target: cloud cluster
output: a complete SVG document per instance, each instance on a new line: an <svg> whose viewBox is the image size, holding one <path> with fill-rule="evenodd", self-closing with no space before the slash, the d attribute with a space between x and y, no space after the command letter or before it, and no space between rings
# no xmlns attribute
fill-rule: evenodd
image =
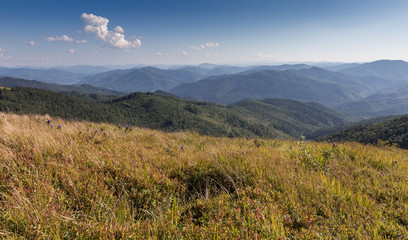
<svg viewBox="0 0 408 240"><path fill-rule="evenodd" d="M78 52L77 50L71 48L72 49L70 49L67 51L71 54L74 54Z"/></svg>
<svg viewBox="0 0 408 240"><path fill-rule="evenodd" d="M58 35L55 37L49 37L45 38L45 40L50 42L59 41L70 42L74 41L74 39L70 37L69 37L66 35L58 36Z"/></svg>
<svg viewBox="0 0 408 240"><path fill-rule="evenodd" d="M76 40L76 43L79 44L83 43L87 43L87 40Z"/></svg>
<svg viewBox="0 0 408 240"><path fill-rule="evenodd" d="M120 48L124 49L129 48L137 48L141 46L141 40L137 39L133 41L126 41L123 28L119 26L115 27L113 31L108 30L108 25L109 19L91 14L82 13L81 18L84 23L84 31L87 33L94 33L100 39L110 47L115 48Z"/></svg>
<svg viewBox="0 0 408 240"><path fill-rule="evenodd" d="M3 53L5 52L5 49L1 48L0 49L0 57L3 57Z"/></svg>
<svg viewBox="0 0 408 240"><path fill-rule="evenodd" d="M199 50L207 48L213 48L218 47L220 46L218 42L212 43L214 42L209 42L211 43L206 43L202 44L199 46L195 46L191 47L192 49Z"/></svg>
<svg viewBox="0 0 408 240"><path fill-rule="evenodd" d="M162 52L155 52L151 54L154 56L168 56L168 53Z"/></svg>
<svg viewBox="0 0 408 240"><path fill-rule="evenodd" d="M36 46L37 44L37 43L33 41L29 41L31 42L27 43L28 46Z"/></svg>

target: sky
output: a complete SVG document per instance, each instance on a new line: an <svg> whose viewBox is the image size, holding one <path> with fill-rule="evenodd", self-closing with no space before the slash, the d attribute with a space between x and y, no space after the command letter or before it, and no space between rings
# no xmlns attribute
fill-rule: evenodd
<svg viewBox="0 0 408 240"><path fill-rule="evenodd" d="M0 66L12 67L21 66L118 65L172 65L209 63L220 64L240 64L318 62L367 62L382 59L396 59L408 61L408 1L404 0L231 0L119 0L112 1L42 0L0 0Z"/></svg>

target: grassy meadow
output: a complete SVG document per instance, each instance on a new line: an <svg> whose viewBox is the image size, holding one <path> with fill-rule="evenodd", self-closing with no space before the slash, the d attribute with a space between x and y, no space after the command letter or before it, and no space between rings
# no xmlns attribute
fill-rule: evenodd
<svg viewBox="0 0 408 240"><path fill-rule="evenodd" d="M20 115L0 113L0 238L7 239L408 239L408 151L388 146L366 146L355 143L333 144L302 141L236 138L232 139L204 136L191 132L167 133L134 127L118 126L100 123L76 122L60 119L52 119L48 116Z"/></svg>

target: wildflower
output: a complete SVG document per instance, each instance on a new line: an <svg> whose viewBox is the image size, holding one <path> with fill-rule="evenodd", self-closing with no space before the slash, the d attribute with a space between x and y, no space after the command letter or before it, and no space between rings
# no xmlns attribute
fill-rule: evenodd
<svg viewBox="0 0 408 240"><path fill-rule="evenodd" d="M99 130L104 131L104 128L103 127Z"/></svg>
<svg viewBox="0 0 408 240"><path fill-rule="evenodd" d="M62 129L62 125L58 125L57 128L58 129Z"/></svg>
<svg viewBox="0 0 408 240"><path fill-rule="evenodd" d="M184 150L184 146L182 144L181 146L181 150Z"/></svg>
<svg viewBox="0 0 408 240"><path fill-rule="evenodd" d="M121 128L123 126L120 124L119 123L118 128Z"/></svg>
<svg viewBox="0 0 408 240"><path fill-rule="evenodd" d="M47 122L49 125L51 122L51 120L48 119Z"/></svg>
<svg viewBox="0 0 408 240"><path fill-rule="evenodd" d="M392 164L394 166L398 166L397 161L393 161Z"/></svg>
<svg viewBox="0 0 408 240"><path fill-rule="evenodd" d="M152 133L151 136L154 136L155 134L156 133Z"/></svg>
<svg viewBox="0 0 408 240"><path fill-rule="evenodd" d="M55 127L53 126L55 125L50 125L51 128Z"/></svg>
<svg viewBox="0 0 408 240"><path fill-rule="evenodd" d="M90 138L93 138L93 135L91 135Z"/></svg>
<svg viewBox="0 0 408 240"><path fill-rule="evenodd" d="M97 130L93 131L96 133L99 131Z"/></svg>

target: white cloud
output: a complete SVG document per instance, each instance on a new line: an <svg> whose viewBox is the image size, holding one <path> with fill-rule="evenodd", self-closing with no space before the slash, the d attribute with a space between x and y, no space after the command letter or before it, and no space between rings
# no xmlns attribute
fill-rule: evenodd
<svg viewBox="0 0 408 240"><path fill-rule="evenodd" d="M27 45L32 46L36 46L37 44L37 43L33 41L29 41L31 42L27 43Z"/></svg>
<svg viewBox="0 0 408 240"><path fill-rule="evenodd" d="M78 52L77 50L71 48L71 49L68 50L69 53L74 54Z"/></svg>
<svg viewBox="0 0 408 240"><path fill-rule="evenodd" d="M5 54L5 49L1 48L0 49L0 57L3 57L4 52Z"/></svg>
<svg viewBox="0 0 408 240"><path fill-rule="evenodd" d="M117 25L114 29L114 31L120 33L124 33L124 31L122 27L118 26Z"/></svg>
<svg viewBox="0 0 408 240"><path fill-rule="evenodd" d="M77 45L78 44L85 43L89 42L86 40L76 40Z"/></svg>
<svg viewBox="0 0 408 240"><path fill-rule="evenodd" d="M213 48L218 47L221 45L217 42L214 43L212 42L208 43L201 44L200 46L195 46L191 47L192 49L199 50L207 48Z"/></svg>
<svg viewBox="0 0 408 240"><path fill-rule="evenodd" d="M108 30L108 24L109 20L100 16L97 16L93 14L88 14L84 13L80 16L84 23L84 31L87 33L94 33L100 39L107 44L107 46L114 48L137 48L141 46L141 40L137 39L133 41L129 41L125 40L125 37L123 28L119 26L115 27L113 31Z"/></svg>
<svg viewBox="0 0 408 240"><path fill-rule="evenodd" d="M75 40L74 39L70 37L69 37L66 35L58 36L58 34L55 38L53 37L49 37L45 38L45 40L50 42L57 41L71 42Z"/></svg>
<svg viewBox="0 0 408 240"><path fill-rule="evenodd" d="M272 58L277 57L275 55L262 53L258 52L256 55L257 57L262 58Z"/></svg>
<svg viewBox="0 0 408 240"><path fill-rule="evenodd" d="M152 55L157 56L168 56L168 53L164 52L155 52L153 53L152 54Z"/></svg>
<svg viewBox="0 0 408 240"><path fill-rule="evenodd" d="M185 56L189 54L185 51L182 51L181 54Z"/></svg>

